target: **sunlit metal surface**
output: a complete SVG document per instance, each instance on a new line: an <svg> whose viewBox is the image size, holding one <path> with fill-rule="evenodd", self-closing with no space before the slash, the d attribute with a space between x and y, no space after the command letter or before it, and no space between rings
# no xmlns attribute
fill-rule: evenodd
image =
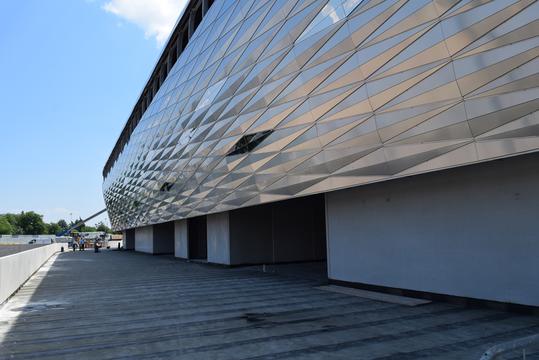
<svg viewBox="0 0 539 360"><path fill-rule="evenodd" d="M322 192L539 150L539 3L535 0L458 1L442 0L305 0L229 1L217 0L210 9L134 131L129 142L104 181L104 194L113 228L124 229ZM245 136L267 131L272 133L248 152L230 155L237 142Z"/></svg>

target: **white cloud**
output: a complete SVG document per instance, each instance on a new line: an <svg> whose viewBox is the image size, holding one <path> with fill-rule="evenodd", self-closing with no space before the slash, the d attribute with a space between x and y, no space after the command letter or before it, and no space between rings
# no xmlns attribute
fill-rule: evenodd
<svg viewBox="0 0 539 360"><path fill-rule="evenodd" d="M162 45L167 39L175 24L180 12L186 4L187 0L110 0L103 5L104 10L117 16L125 20L135 24L144 30L146 38L155 38L159 45Z"/></svg>

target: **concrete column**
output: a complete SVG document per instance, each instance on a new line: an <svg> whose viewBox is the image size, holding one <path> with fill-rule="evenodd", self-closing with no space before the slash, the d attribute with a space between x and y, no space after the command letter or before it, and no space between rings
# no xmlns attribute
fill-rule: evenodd
<svg viewBox="0 0 539 360"><path fill-rule="evenodd" d="M173 223L175 228L174 235L175 240L174 243L174 251L175 257L186 259L188 259L188 223L186 219L178 220Z"/></svg>
<svg viewBox="0 0 539 360"><path fill-rule="evenodd" d="M148 226L140 227L135 229L135 251L148 253L153 254L154 249L153 246L153 226Z"/></svg>
<svg viewBox="0 0 539 360"><path fill-rule="evenodd" d="M208 242L207 251L207 261L211 263L229 265L231 264L230 257L230 242L229 219L229 212L224 212L222 213L212 214L207 216L207 244Z"/></svg>

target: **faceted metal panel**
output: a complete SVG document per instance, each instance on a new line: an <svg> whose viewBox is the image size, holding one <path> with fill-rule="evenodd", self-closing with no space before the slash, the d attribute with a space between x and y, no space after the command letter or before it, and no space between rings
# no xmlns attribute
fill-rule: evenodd
<svg viewBox="0 0 539 360"><path fill-rule="evenodd" d="M265 0L217 0L211 7L135 129L127 145L104 181L104 195L113 228L124 229L190 217L416 174L539 150L539 3L534 0Z"/></svg>

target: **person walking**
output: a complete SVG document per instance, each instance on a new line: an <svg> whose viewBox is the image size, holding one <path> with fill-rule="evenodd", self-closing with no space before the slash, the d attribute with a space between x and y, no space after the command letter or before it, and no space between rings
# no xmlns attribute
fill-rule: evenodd
<svg viewBox="0 0 539 360"><path fill-rule="evenodd" d="M85 244L85 240L82 238L81 237L79 244L79 251L84 251Z"/></svg>
<svg viewBox="0 0 539 360"><path fill-rule="evenodd" d="M99 252L99 249L100 245L98 241L97 242L97 238L94 242L94 252L97 253Z"/></svg>
<svg viewBox="0 0 539 360"><path fill-rule="evenodd" d="M77 243L75 239L74 238L72 242L72 247L74 253L76 251Z"/></svg>

